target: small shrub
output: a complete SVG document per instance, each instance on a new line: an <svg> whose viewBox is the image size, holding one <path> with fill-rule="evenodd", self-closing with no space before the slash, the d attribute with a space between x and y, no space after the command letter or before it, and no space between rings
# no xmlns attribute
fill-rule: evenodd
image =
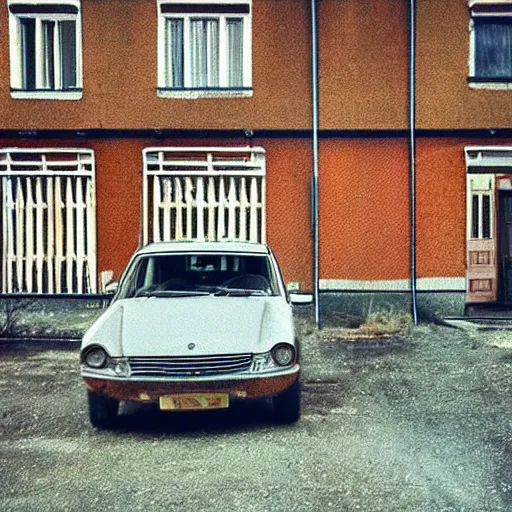
<svg viewBox="0 0 512 512"><path fill-rule="evenodd" d="M29 300L22 301L9 299L0 301L0 338L15 337L18 333L18 329L22 321L24 315L28 312L34 309L34 302Z"/></svg>

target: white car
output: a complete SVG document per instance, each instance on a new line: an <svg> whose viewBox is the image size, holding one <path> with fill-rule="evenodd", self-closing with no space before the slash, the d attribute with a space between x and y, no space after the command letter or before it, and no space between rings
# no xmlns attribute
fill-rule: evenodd
<svg viewBox="0 0 512 512"><path fill-rule="evenodd" d="M120 401L157 402L161 410L174 411L228 408L233 399L271 398L276 420L285 423L295 422L300 418L299 347L293 323L291 303L311 302L311 296L287 293L276 259L267 245L244 242L162 242L149 245L135 252L123 274L110 306L85 334L82 341L80 357L80 372L88 390L89 418L98 429L112 426L118 414Z"/></svg>

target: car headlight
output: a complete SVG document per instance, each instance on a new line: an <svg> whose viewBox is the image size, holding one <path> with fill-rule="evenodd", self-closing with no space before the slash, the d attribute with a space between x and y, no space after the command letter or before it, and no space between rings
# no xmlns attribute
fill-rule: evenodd
<svg viewBox="0 0 512 512"><path fill-rule="evenodd" d="M294 362L295 358L295 349L293 346L286 344L279 344L272 349L271 353L274 360L277 365L282 366L289 366Z"/></svg>
<svg viewBox="0 0 512 512"><path fill-rule="evenodd" d="M88 366L92 368L97 369L103 368L107 365L109 357L105 350L100 347L95 347L88 350L83 356L83 362Z"/></svg>

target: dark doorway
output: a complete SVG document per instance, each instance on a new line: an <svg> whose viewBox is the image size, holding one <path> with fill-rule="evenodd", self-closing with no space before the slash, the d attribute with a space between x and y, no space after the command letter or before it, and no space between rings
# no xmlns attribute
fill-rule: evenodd
<svg viewBox="0 0 512 512"><path fill-rule="evenodd" d="M499 258L499 280L500 284L499 297L501 302L507 304L512 304L512 191L501 191L499 194L499 208L498 212L499 218L498 228Z"/></svg>

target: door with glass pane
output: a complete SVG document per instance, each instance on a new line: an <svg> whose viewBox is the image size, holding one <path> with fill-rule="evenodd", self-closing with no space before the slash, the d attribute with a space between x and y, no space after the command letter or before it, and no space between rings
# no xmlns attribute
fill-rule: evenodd
<svg viewBox="0 0 512 512"><path fill-rule="evenodd" d="M493 302L497 300L497 277L496 254L495 219L495 174L467 174L467 259L466 264L467 302Z"/></svg>

